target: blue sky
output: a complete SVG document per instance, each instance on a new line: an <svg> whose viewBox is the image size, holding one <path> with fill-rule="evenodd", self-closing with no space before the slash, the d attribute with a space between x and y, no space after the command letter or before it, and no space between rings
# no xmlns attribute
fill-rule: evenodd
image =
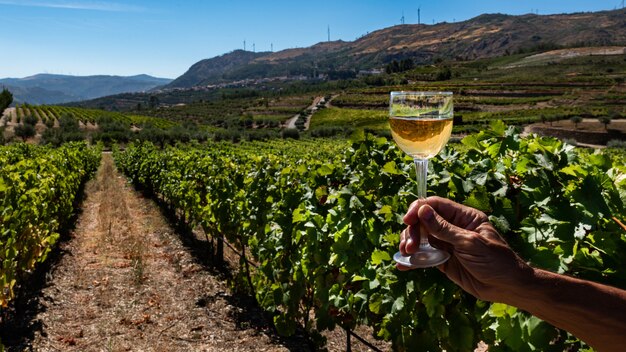
<svg viewBox="0 0 626 352"><path fill-rule="evenodd" d="M326 40L329 25L332 39L353 40L371 31L399 24L404 13L405 23L417 23L417 8L421 7L421 22L427 24L465 20L483 13L523 14L533 12L545 14L608 10L621 6L621 0L534 0L518 1L484 0L376 1L370 0L266 1L232 0L210 1L121 0L111 1L89 0L0 0L0 22L3 28L0 32L0 77L22 77L44 72L59 74L86 75L100 74L131 75L144 73L161 77L174 78L182 74L195 62L242 48L244 39L248 50L269 51L272 44L275 51L296 47L304 47Z"/></svg>

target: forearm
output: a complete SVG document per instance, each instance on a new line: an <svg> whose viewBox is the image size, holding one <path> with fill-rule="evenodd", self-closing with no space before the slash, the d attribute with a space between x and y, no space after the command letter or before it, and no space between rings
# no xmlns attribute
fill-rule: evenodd
<svg viewBox="0 0 626 352"><path fill-rule="evenodd" d="M626 292L612 287L557 274L542 270L535 269L532 276L523 280L522 284L512 293L503 299L504 303L512 305L527 311L559 328L566 330L600 351L622 350L626 344Z"/></svg>

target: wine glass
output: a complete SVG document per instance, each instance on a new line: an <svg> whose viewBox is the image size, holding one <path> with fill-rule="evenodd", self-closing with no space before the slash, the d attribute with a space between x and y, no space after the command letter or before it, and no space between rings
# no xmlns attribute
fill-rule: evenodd
<svg viewBox="0 0 626 352"><path fill-rule="evenodd" d="M438 154L447 142L451 134L453 121L453 96L451 92L408 92L400 91L390 93L390 114L389 121L392 137L400 148L414 159L416 170L418 200L426 198L428 159ZM448 252L432 247L428 241L428 235L421 232L418 250L412 255L404 256L398 251L394 256L394 260L402 265L413 268L423 268L436 266L448 260L450 256Z"/></svg>

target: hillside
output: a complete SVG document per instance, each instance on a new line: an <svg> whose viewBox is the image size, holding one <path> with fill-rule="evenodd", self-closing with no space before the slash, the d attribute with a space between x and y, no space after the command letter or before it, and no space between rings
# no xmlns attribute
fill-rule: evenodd
<svg viewBox="0 0 626 352"><path fill-rule="evenodd" d="M626 11L622 9L602 12L549 15L530 15L515 16L499 14L484 14L466 21L453 23L399 25L375 31L354 41L323 42L306 48L289 49L273 53L255 53L238 50L215 58L203 60L193 65L187 72L167 86L167 88L184 88L247 79L255 79L267 77L294 76L304 75L309 77L324 76L344 78L364 69L379 68L394 60L409 58L418 64L429 63L439 58L465 60L494 57L531 50L581 46L626 45Z"/></svg>
<svg viewBox="0 0 626 352"><path fill-rule="evenodd" d="M223 78L223 76L231 71L239 69L246 66L255 59L266 55L270 53L257 53L241 50L237 50L230 53L219 56L214 58L202 60L191 66L189 70L184 74L170 83L167 88L180 88L191 87L219 81Z"/></svg>
<svg viewBox="0 0 626 352"><path fill-rule="evenodd" d="M14 101L18 103L43 104L53 104L92 99L104 96L128 92L142 92L170 83L171 79L158 78L146 75L138 75L129 77L100 75L96 76L78 76L43 74L22 78L10 78L0 79L0 86L6 86L14 95Z"/></svg>

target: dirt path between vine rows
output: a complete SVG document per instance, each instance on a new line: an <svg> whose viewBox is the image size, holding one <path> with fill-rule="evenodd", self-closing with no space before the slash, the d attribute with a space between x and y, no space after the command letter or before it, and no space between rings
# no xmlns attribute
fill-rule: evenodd
<svg viewBox="0 0 626 352"><path fill-rule="evenodd" d="M310 106L306 108L312 111L312 113L308 115L304 125L304 130L308 130L310 124L310 120L313 113L317 110L317 105L325 98L322 96L316 96ZM300 116L299 112L291 118L286 121L285 124L285 128L288 129L293 129L297 128L296 126L296 122Z"/></svg>
<svg viewBox="0 0 626 352"><path fill-rule="evenodd" d="M30 337L8 346L9 350L62 351L292 351L310 350L302 339L280 339L272 331L259 309L231 294L223 276L198 262L167 222L155 203L134 190L116 170L110 154L104 154L102 164L95 179L87 184L83 209L69 240L62 244L62 255L47 275L47 283L36 298L38 307L29 322L22 323L33 330Z"/></svg>

